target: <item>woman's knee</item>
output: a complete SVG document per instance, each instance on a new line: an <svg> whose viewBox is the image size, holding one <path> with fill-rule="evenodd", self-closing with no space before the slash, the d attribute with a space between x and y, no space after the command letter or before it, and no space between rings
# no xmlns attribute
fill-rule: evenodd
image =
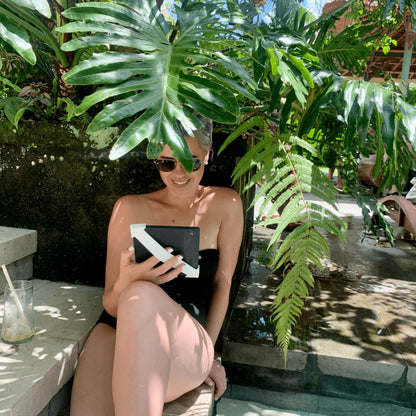
<svg viewBox="0 0 416 416"><path fill-rule="evenodd" d="M125 310L131 312L132 308L137 312L144 311L147 313L158 310L161 304L162 298L166 296L165 292L158 286L148 281L135 281L124 289L119 298L118 307L118 319L120 319Z"/></svg>

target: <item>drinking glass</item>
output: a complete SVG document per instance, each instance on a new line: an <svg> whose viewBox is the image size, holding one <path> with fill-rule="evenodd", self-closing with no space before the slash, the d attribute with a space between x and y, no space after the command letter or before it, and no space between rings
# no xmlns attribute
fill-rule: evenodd
<svg viewBox="0 0 416 416"><path fill-rule="evenodd" d="M27 280L15 280L13 283L14 290L8 286L5 287L4 296L3 323L2 322L1 337L2 341L11 344L23 343L31 340L34 334L34 320L33 297L33 286L31 281Z"/></svg>

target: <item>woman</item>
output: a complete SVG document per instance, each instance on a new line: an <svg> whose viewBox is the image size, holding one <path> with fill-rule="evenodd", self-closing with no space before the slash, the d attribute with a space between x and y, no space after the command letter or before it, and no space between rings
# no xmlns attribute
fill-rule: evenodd
<svg viewBox="0 0 416 416"><path fill-rule="evenodd" d="M173 400L204 382L216 387L215 397L219 398L227 388L224 368L214 359L214 346L221 328L228 305L229 292L242 238L243 220L240 196L230 188L206 187L200 185L205 166L208 162L211 142L211 124L195 132L195 137L184 136L193 156L193 172L187 173L166 146L156 161L165 188L148 194L124 196L116 202L109 225L105 287L103 302L105 311L90 335L80 358L75 376L71 402L71 416L141 415L145 416L162 415L164 402ZM129 226L136 223L155 225L195 226L200 228L200 277L196 279L179 277L182 267L180 256L176 256L162 264L153 256L139 264L135 262Z"/></svg>

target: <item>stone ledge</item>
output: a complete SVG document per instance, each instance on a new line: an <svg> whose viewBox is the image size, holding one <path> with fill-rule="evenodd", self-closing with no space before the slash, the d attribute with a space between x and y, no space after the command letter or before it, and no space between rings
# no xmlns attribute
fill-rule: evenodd
<svg viewBox="0 0 416 416"><path fill-rule="evenodd" d="M173 401L165 404L162 416L209 416L212 414L214 402L214 388L204 384Z"/></svg>
<svg viewBox="0 0 416 416"><path fill-rule="evenodd" d="M37 232L33 230L22 229L9 227L0 226L0 265L4 264L8 266L8 272L12 280L21 279L28 279L32 277L33 273L33 268L32 255L36 252L37 246ZM0 272L0 293L4 292L5 280Z"/></svg>
<svg viewBox="0 0 416 416"><path fill-rule="evenodd" d="M102 288L55 282L34 279L35 335L30 342L18 345L10 345L0 342L0 416L56 416L64 411L68 414L69 409L70 383L79 354L91 329L92 329L102 310ZM213 388L204 385L165 405L163 416L211 416L215 397ZM0 306L0 319L3 314L3 307ZM0 296L0 305L4 302Z"/></svg>
<svg viewBox="0 0 416 416"><path fill-rule="evenodd" d="M35 253L37 248L37 233L35 230L31 230L16 228L0 226L0 264L5 264L7 265Z"/></svg>
<svg viewBox="0 0 416 416"><path fill-rule="evenodd" d="M40 280L34 280L35 327L36 333L33 339L27 343L18 345L10 345L0 342L0 382L1 388L0 415L17 416L36 416L47 406L49 402L69 380L72 376L78 356L87 336L102 310L101 301L103 288L92 287ZM1 307L0 316L4 313Z"/></svg>

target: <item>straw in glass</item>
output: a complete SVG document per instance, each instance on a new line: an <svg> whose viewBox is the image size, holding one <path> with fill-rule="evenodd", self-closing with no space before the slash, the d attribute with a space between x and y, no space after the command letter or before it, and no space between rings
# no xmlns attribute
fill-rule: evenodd
<svg viewBox="0 0 416 416"><path fill-rule="evenodd" d="M1 265L2 269L7 282L11 292L13 298L19 311L23 318L25 322L25 323L28 327L30 330L31 327L24 311L20 301L18 297L9 274L5 265Z"/></svg>

